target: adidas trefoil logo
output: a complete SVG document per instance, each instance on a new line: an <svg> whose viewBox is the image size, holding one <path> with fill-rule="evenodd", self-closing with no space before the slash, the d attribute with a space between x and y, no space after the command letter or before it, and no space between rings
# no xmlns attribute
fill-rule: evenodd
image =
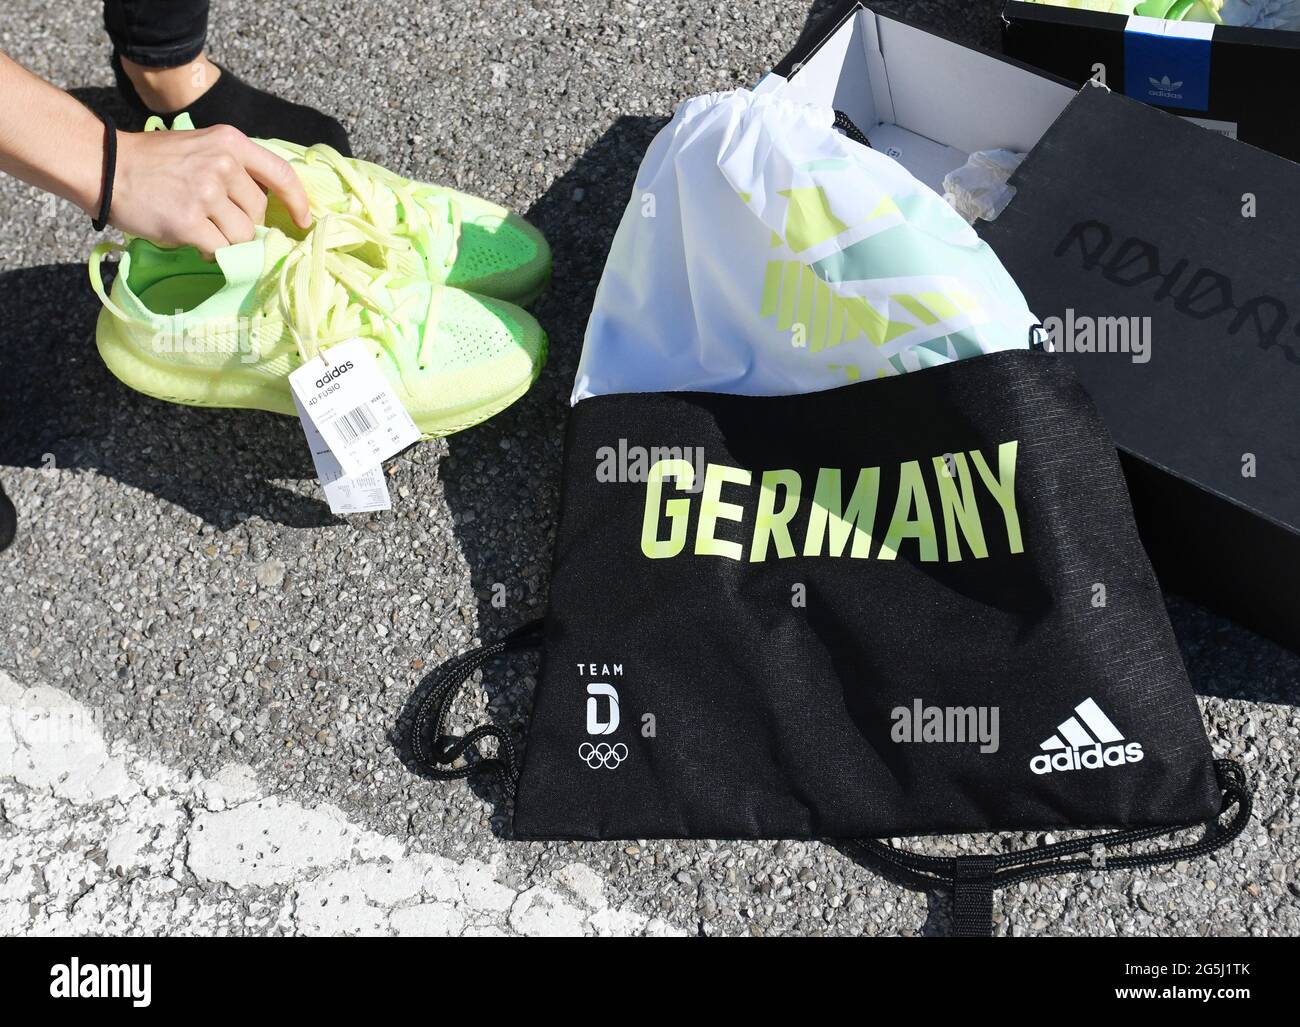
<svg viewBox="0 0 1300 1027"><path fill-rule="evenodd" d="M1142 746L1136 742L1125 743L1123 735L1091 697L1075 706L1074 714L1059 725L1056 733L1039 745L1043 752L1030 759L1030 769L1038 775L1076 770L1094 770L1140 762L1144 757Z"/></svg>
<svg viewBox="0 0 1300 1027"><path fill-rule="evenodd" d="M1177 99L1181 99L1182 95L1179 91L1183 85L1183 81L1171 81L1167 74L1158 79L1148 75L1148 79L1151 87L1149 91L1151 95L1161 97Z"/></svg>

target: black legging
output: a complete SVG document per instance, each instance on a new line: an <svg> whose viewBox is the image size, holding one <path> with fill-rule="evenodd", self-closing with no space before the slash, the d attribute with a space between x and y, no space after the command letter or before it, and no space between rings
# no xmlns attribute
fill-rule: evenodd
<svg viewBox="0 0 1300 1027"><path fill-rule="evenodd" d="M104 15L105 25L117 54L137 64L161 68L177 67L191 61L203 50L206 38L209 0L104 0Z"/></svg>

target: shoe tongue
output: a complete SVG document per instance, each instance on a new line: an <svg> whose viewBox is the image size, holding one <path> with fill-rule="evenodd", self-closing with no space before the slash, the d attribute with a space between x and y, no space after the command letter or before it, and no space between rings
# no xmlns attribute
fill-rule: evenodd
<svg viewBox="0 0 1300 1027"><path fill-rule="evenodd" d="M266 284L275 267L292 248L292 241L278 231L258 225L254 239L246 243L229 246L216 251L214 258L226 281L225 290L235 295L249 295Z"/></svg>
<svg viewBox="0 0 1300 1027"><path fill-rule="evenodd" d="M228 246L216 251L214 257L227 282L227 287L253 286L261 277L264 269L267 265L264 237L265 229L259 229L257 238L245 243Z"/></svg>

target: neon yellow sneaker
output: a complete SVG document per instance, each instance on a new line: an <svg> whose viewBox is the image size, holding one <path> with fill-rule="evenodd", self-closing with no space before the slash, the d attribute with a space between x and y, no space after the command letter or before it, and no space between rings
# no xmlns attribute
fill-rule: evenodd
<svg viewBox="0 0 1300 1027"><path fill-rule="evenodd" d="M96 334L99 351L109 369L129 387L158 399L190 405L259 409L295 415L287 374L321 349L355 336L369 339L376 360L425 438L447 435L483 421L518 399L538 376L546 354L546 336L532 316L510 303L431 283L425 276L399 276L355 255L366 247L402 249L400 241L351 216L323 217L303 239L295 240L274 229L259 228L254 241L221 249L209 264L193 248L163 249L137 238L124 247L104 243L91 252L90 282L103 303ZM100 266L105 255L114 249L123 252L111 295L104 288Z"/></svg>
<svg viewBox="0 0 1300 1027"><path fill-rule="evenodd" d="M343 156L327 145L319 144L309 148L279 140L256 140L291 164L306 188L315 217L331 213L352 214L389 233L409 238L416 245L414 255L393 248L386 254L370 253L369 257L407 275L422 271L436 282L525 305L534 301L550 279L551 255L547 242L537 229L503 207L486 200L443 187L404 178L376 164ZM265 222L294 238L303 235L278 200L271 197Z"/></svg>

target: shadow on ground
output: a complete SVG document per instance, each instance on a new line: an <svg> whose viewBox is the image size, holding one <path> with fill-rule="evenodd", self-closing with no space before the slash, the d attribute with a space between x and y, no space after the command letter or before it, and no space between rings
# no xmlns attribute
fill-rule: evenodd
<svg viewBox="0 0 1300 1027"><path fill-rule="evenodd" d="M485 424L449 438L449 455L441 462L440 475L478 601L479 637L485 642L497 639L544 613L559 494L562 450L569 397L587 321L603 267L646 149L667 118L622 117L523 215L546 235L554 256L553 284L532 311L550 335L549 362L537 384L520 402ZM520 654L496 661L464 688L486 691L491 722L511 735L521 753L525 744L537 658ZM411 697L390 737L404 763L413 772L427 776L414 760L408 738L411 716L437 675L434 669ZM495 803L494 830L510 835L500 788L492 775L471 778L477 793Z"/></svg>
<svg viewBox="0 0 1300 1027"><path fill-rule="evenodd" d="M5 402L0 408L0 464L24 467L91 470L180 507L222 531L253 517L292 527L315 527L337 522L318 495L301 495L275 481L315 481L314 468L298 427L292 420L256 411L210 410L163 403L130 391L106 370L95 351L94 330L100 308L82 264L57 264L0 273L0 360L5 369ZM71 93L94 110L108 112L122 126L135 123L113 89L82 88Z"/></svg>
<svg viewBox="0 0 1300 1027"><path fill-rule="evenodd" d="M323 500L297 494L274 483L275 479L315 479L310 457L294 421L258 412L201 409L162 403L131 391L107 372L95 349L94 328L100 305L89 286L84 265L57 264L0 273L0 366L5 367L7 401L0 412L0 464L35 468L88 469L181 507L217 528L228 529L252 516L295 527L319 526L335 520Z"/></svg>
<svg viewBox="0 0 1300 1027"><path fill-rule="evenodd" d="M870 851L851 841L826 841L828 845L853 863L894 884L909 890L921 892L925 897L927 906L925 919L919 932L923 936L948 936L954 931L952 887L939 885L929 888L920 888L900 874L896 868Z"/></svg>

